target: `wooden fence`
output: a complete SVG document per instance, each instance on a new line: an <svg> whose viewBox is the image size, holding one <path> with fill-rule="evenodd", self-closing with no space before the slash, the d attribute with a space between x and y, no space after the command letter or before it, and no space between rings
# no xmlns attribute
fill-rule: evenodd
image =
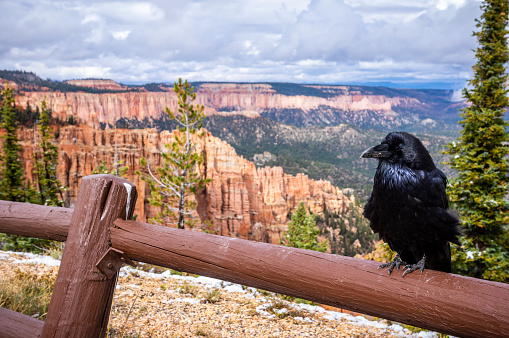
<svg viewBox="0 0 509 338"><path fill-rule="evenodd" d="M365 260L305 250L152 225L126 220L131 218L137 195L135 186L128 181L107 175L94 175L83 178L75 210L0 201L0 232L19 235L66 241L63 257L45 322L0 307L0 337L105 337L113 296L120 266L134 260L224 280L288 295L458 336L471 337L507 337L509 333L509 285L428 270L422 274L414 273L402 278L400 273L394 273L389 277L385 270L376 270L379 263Z"/></svg>

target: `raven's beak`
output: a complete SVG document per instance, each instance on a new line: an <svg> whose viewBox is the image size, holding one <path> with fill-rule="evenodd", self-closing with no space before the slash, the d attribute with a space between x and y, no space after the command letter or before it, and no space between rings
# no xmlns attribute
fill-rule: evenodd
<svg viewBox="0 0 509 338"><path fill-rule="evenodd" d="M386 144L381 144L370 148L366 150L361 154L360 158L387 158L391 156L391 152L387 150L389 146Z"/></svg>

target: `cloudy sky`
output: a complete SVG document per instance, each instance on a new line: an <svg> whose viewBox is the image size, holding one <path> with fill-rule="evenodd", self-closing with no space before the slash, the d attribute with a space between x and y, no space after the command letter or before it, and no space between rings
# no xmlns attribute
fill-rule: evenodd
<svg viewBox="0 0 509 338"><path fill-rule="evenodd" d="M0 69L33 71L39 76L56 80L83 78L109 78L123 83L144 82L172 82L181 77L194 81L220 81L326 83L394 82L399 84L444 82L456 87L461 86L470 77L474 56L472 50L477 45L472 33L475 29L475 18L480 16L480 0L157 0L143 1L73 0L0 0Z"/></svg>

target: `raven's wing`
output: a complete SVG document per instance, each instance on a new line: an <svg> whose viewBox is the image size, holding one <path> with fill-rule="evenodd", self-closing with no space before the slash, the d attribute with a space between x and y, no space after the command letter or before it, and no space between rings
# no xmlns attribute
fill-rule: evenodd
<svg viewBox="0 0 509 338"><path fill-rule="evenodd" d="M363 214L365 218L367 218L370 222L370 226L374 233L380 233L378 218L376 214L376 209L375 207L376 203L376 199L375 192L373 191L366 204L364 208Z"/></svg>
<svg viewBox="0 0 509 338"><path fill-rule="evenodd" d="M364 207L363 215L369 220L373 219L372 218L373 213L375 209L374 204L374 198L373 193L372 193Z"/></svg>
<svg viewBox="0 0 509 338"><path fill-rule="evenodd" d="M432 196L437 198L436 202L437 202L439 207L448 210L449 206L448 198L446 193L447 179L446 175L440 170L436 167L429 175L431 183Z"/></svg>
<svg viewBox="0 0 509 338"><path fill-rule="evenodd" d="M449 206L448 199L446 192L447 178L443 172L436 168L429 172L421 172L417 174L421 179L407 191L411 208L418 210L423 210L427 216L427 223L442 240L454 243L459 244L458 236L461 236L460 227L460 223L457 217L452 214L447 210ZM450 256L448 244L446 248L444 245L443 252L444 256Z"/></svg>
<svg viewBox="0 0 509 338"><path fill-rule="evenodd" d="M425 206L430 207L436 207L447 210L449 206L448 200L446 192L447 178L443 172L437 168L429 172L425 171L420 171L416 172L417 178L412 185L407 187L409 195L415 199L416 199Z"/></svg>

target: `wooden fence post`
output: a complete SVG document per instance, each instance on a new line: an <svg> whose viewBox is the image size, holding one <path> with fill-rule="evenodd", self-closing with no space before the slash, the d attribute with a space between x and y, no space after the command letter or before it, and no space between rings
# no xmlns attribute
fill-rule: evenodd
<svg viewBox="0 0 509 338"><path fill-rule="evenodd" d="M130 181L109 175L91 175L83 178L79 192L78 199L73 213L59 272L41 337L65 337L82 338L104 337L107 328L113 295L115 288L118 274L109 280L96 268L96 264L110 247L109 227L116 218L128 219L132 217L137 196L136 188Z"/></svg>

